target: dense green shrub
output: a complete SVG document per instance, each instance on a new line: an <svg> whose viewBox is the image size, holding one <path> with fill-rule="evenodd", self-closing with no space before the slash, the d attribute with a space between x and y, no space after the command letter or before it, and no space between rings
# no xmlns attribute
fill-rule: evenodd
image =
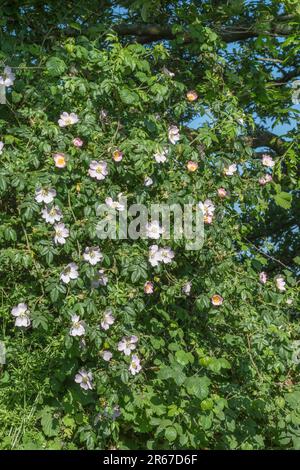
<svg viewBox="0 0 300 470"><path fill-rule="evenodd" d="M97 448L205 448L248 449L300 447L300 388L297 384L299 323L297 317L297 285L292 271L281 264L264 279L268 260L263 251L252 251L247 239L248 225L262 217L268 205L275 201L286 210L290 207L290 197L280 187L281 158L273 155L271 161L256 155L247 136L254 123L222 79L222 59L216 37L208 27L203 32L208 55L206 78L198 83L190 74L172 76L167 69L170 51L161 43L151 47L135 44L123 45L113 33L106 35L106 49L84 36L60 40L35 68L20 62L0 124L0 139L3 143L0 172L1 204L1 337L6 347L6 363L0 370L0 448L92 449ZM216 209L206 213L204 246L201 250L187 251L184 240L99 240L96 233L97 205L109 197L116 201L120 192L128 197L128 204L179 203L210 200ZM54 188L48 207L57 206L57 223L67 227L65 243L55 242L53 225L45 220L49 215L38 188ZM170 263L151 266L148 249L153 244L170 247L175 255ZM132 359L117 348L119 341L135 335L133 352L140 359L141 369L135 376L129 368ZM208 108L213 121L194 130L187 126L194 115L205 113ZM101 249L100 263L93 265L83 256L87 246ZM92 161L105 162L102 180L97 180L89 170ZM81 369L92 373L84 390L74 379ZM65 127L58 122L63 112L75 113L78 118ZM168 134L171 126L179 126L180 141L172 145ZM159 164L153 156L165 148L169 150L165 162ZM73 279L60 277L69 263L73 263ZM72 336L72 315L77 330L85 333L81 336ZM102 327L109 309L115 321ZM258 181L268 173L274 180L263 185ZM118 149L123 154L120 162L115 161L112 154ZM153 284L153 293L145 293L146 281ZM29 307L22 318L25 308L12 311L21 302ZM197 93L193 102L187 94L194 87ZM104 350L113 353L110 360L103 360ZM14 325L21 313L23 327ZM102 282L94 284L100 268ZM153 180L153 185L144 185L147 177ZM250 214L246 224L242 219L244 213ZM188 162L197 162L197 169L191 167Z"/></svg>

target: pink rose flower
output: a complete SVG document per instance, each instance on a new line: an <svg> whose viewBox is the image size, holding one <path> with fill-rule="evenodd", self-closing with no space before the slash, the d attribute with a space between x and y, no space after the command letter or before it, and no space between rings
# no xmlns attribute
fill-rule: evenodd
<svg viewBox="0 0 300 470"><path fill-rule="evenodd" d="M82 147L83 143L83 141L78 137L77 137L72 140L74 141L72 141L74 146L79 148Z"/></svg>

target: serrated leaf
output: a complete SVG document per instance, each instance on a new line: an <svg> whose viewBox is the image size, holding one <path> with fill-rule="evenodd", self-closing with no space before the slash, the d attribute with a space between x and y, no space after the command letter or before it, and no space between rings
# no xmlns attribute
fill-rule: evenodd
<svg viewBox="0 0 300 470"><path fill-rule="evenodd" d="M201 377L194 376L192 377L188 377L185 382L184 384L188 393L202 400L208 396L209 390L210 380L207 376Z"/></svg>

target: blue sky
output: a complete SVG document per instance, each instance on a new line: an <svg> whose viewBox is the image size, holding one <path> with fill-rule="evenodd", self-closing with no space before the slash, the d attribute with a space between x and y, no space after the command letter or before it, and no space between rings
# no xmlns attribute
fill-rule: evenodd
<svg viewBox="0 0 300 470"><path fill-rule="evenodd" d="M273 127L275 120L268 119L263 122L259 119L254 116L255 121L259 124L263 125L267 129L275 134L279 136L283 136L289 131L296 128L299 122L295 119L290 119L289 123L282 124L278 124ZM196 128L206 123L211 123L209 116L200 116L193 120L190 124L191 128ZM231 43L227 45L226 52L230 54L235 54L233 55L239 54L240 50L238 43ZM294 105L290 108L297 110L300 114L300 105ZM274 77L281 76L274 67Z"/></svg>

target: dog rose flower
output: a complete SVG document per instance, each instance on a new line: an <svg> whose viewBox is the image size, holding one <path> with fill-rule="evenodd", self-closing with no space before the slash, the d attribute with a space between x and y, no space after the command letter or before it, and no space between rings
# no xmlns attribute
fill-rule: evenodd
<svg viewBox="0 0 300 470"><path fill-rule="evenodd" d="M76 374L75 378L75 382L79 384L82 389L87 390L92 390L93 388L93 377L91 372L87 372L86 370L82 369Z"/></svg>
<svg viewBox="0 0 300 470"><path fill-rule="evenodd" d="M140 364L140 360L137 355L132 355L131 362L129 367L129 371L130 371L132 375L137 375L135 374L139 373L142 368Z"/></svg>
<svg viewBox="0 0 300 470"><path fill-rule="evenodd" d="M74 280L78 278L79 277L78 268L77 264L73 262L68 264L61 274L60 279L66 284L70 282L70 280Z"/></svg>
<svg viewBox="0 0 300 470"><path fill-rule="evenodd" d="M176 144L180 139L179 128L176 126L170 126L168 130L168 136L169 140L172 144Z"/></svg>
<svg viewBox="0 0 300 470"><path fill-rule="evenodd" d="M103 259L103 256L101 252L99 247L86 247L84 252L83 255L84 260L88 262L92 265L95 265Z"/></svg>
<svg viewBox="0 0 300 470"><path fill-rule="evenodd" d="M224 300L223 297L219 296L221 295L215 294L211 297L211 301L212 305L217 306L223 305L222 304Z"/></svg>
<svg viewBox="0 0 300 470"><path fill-rule="evenodd" d="M47 188L37 188L35 194L35 199L38 203L42 203L43 202L46 204L52 203L57 194L55 189Z"/></svg>
<svg viewBox="0 0 300 470"><path fill-rule="evenodd" d="M83 336L85 333L85 325L78 315L72 315L71 319L72 323L72 325L70 329L70 336L74 336L72 337L79 336Z"/></svg>
<svg viewBox="0 0 300 470"><path fill-rule="evenodd" d="M65 223L59 223L54 226L55 234L54 238L54 242L57 244L64 244L66 243L66 239L69 235L69 231L64 224Z"/></svg>
<svg viewBox="0 0 300 470"><path fill-rule="evenodd" d="M198 163L194 161L189 161L187 164L187 168L189 172L195 172L198 168Z"/></svg>
<svg viewBox="0 0 300 470"><path fill-rule="evenodd" d="M56 168L62 168L66 167L67 162L66 159L65 155L62 153L57 153L53 155L54 160Z"/></svg>
<svg viewBox="0 0 300 470"><path fill-rule="evenodd" d="M197 100L198 99L198 95L196 91L195 90L191 90L187 92L186 96L188 101L193 102Z"/></svg>
<svg viewBox="0 0 300 470"><path fill-rule="evenodd" d="M79 137L75 137L77 138L74 138L72 142L74 146L79 148L82 147L83 143L83 142Z"/></svg>
<svg viewBox="0 0 300 470"><path fill-rule="evenodd" d="M72 113L63 112L60 116L60 118L58 121L58 123L60 127L65 127L78 123L79 121L78 115L72 112Z"/></svg>
<svg viewBox="0 0 300 470"><path fill-rule="evenodd" d="M29 312L27 304L23 303L19 303L18 305L12 308L11 313L15 318L15 326L20 327L25 327L25 328L30 326L31 322L29 315Z"/></svg>
<svg viewBox="0 0 300 470"><path fill-rule="evenodd" d="M105 330L107 330L111 327L110 326L114 324L115 320L114 315L113 317L112 310L110 309L106 309L104 313L103 320L102 318L101 324L101 328Z"/></svg>
<svg viewBox="0 0 300 470"><path fill-rule="evenodd" d="M99 180L103 180L108 175L107 164L107 163L103 161L99 162L99 161L94 160L92 161L91 161L88 172L91 177L96 179Z"/></svg>
<svg viewBox="0 0 300 470"><path fill-rule="evenodd" d="M132 336L128 338L124 337L118 344L118 351L122 352L127 356L128 356L132 353L130 352L136 348L136 344L138 341L138 340L137 336L133 335Z"/></svg>

